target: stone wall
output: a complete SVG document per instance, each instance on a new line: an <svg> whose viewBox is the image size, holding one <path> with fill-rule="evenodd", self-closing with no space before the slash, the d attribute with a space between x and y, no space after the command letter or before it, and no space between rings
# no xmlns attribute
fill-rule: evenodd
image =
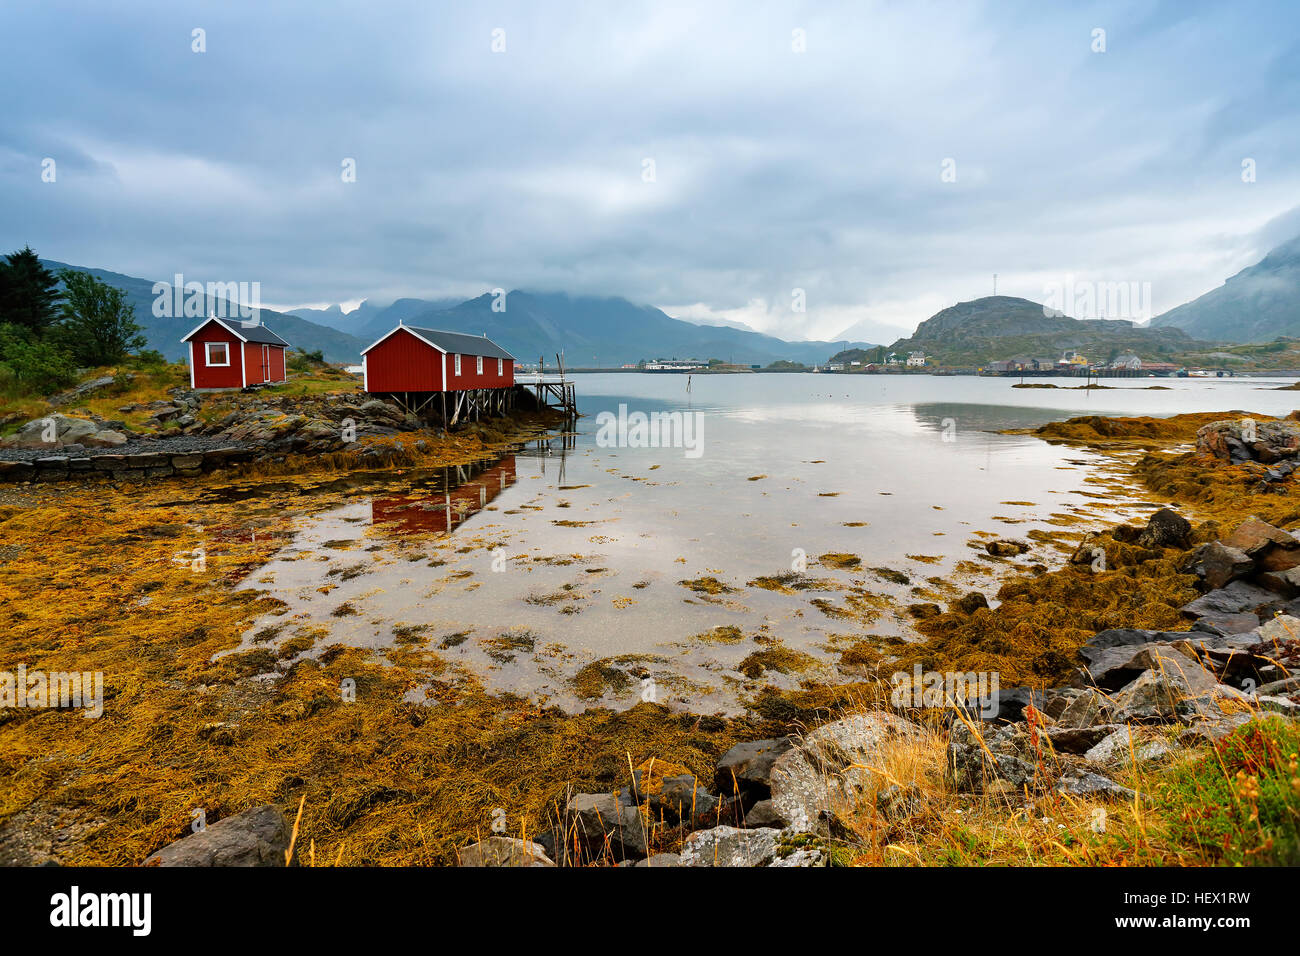
<svg viewBox="0 0 1300 956"><path fill-rule="evenodd" d="M138 481L176 476L186 477L195 476L232 463L249 461L256 457L256 449L232 447L223 447L199 452L183 453L153 452L126 454L62 455L56 454L28 461L0 460L0 482L47 482L69 480L96 480L100 479Z"/></svg>

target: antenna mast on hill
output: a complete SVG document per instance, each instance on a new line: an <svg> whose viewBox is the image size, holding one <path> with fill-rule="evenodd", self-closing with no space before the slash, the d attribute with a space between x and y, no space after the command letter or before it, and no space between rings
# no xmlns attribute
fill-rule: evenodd
<svg viewBox="0 0 1300 956"><path fill-rule="evenodd" d="M995 272L993 275L993 296L997 296L997 275Z"/></svg>

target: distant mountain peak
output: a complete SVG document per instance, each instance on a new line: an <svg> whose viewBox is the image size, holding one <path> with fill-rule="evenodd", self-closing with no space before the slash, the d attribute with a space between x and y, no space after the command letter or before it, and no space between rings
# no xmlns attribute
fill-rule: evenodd
<svg viewBox="0 0 1300 956"><path fill-rule="evenodd" d="M1222 341L1245 342L1267 342L1282 336L1300 337L1300 235L1274 248L1257 263L1231 276L1221 285L1200 297L1152 318L1153 327L1177 327L1196 337Z"/></svg>

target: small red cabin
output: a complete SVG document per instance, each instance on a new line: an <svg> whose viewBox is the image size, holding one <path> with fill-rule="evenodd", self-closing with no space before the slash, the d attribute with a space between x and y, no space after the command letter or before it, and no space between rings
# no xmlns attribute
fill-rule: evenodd
<svg viewBox="0 0 1300 956"><path fill-rule="evenodd" d="M181 340L189 343L189 362L191 374L191 387L197 389L225 389L286 382L286 353L288 344L264 325L245 325L239 322L211 316Z"/></svg>
<svg viewBox="0 0 1300 956"><path fill-rule="evenodd" d="M484 336L400 325L362 351L364 388L369 393L451 392L512 387L514 383L514 357Z"/></svg>

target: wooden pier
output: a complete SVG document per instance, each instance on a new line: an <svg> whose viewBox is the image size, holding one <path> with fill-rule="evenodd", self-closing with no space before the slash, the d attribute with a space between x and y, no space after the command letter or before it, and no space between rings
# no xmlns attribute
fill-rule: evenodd
<svg viewBox="0 0 1300 956"><path fill-rule="evenodd" d="M567 379L563 354L556 354L558 373L546 374L544 360L539 360L538 370L530 376L516 372L515 385L532 391L539 407L545 407L563 412L568 419L576 419L577 415L575 383Z"/></svg>

